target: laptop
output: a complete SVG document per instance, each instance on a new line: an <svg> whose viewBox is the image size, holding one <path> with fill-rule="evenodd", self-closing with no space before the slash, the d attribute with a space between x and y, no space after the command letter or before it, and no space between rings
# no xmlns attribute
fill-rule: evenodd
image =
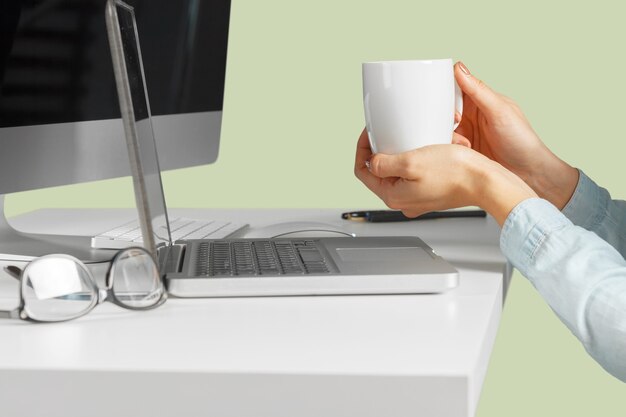
<svg viewBox="0 0 626 417"><path fill-rule="evenodd" d="M459 273L418 237L333 237L246 239L205 239L172 241L152 125L133 8L119 0L108 0L106 8L107 27L120 105L128 149L135 194L144 244L156 257L170 294L181 297L283 296L288 295L372 294L439 293L458 286Z"/></svg>

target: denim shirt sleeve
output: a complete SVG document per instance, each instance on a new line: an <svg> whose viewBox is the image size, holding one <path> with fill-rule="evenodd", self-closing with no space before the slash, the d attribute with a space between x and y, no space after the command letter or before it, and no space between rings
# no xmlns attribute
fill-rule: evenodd
<svg viewBox="0 0 626 417"><path fill-rule="evenodd" d="M573 195L567 205L563 208L562 213L575 224L595 233L610 244L626 258L626 201L612 200L608 191L599 186L579 170L579 180Z"/></svg>
<svg viewBox="0 0 626 417"><path fill-rule="evenodd" d="M573 201L569 219L545 199L532 198L524 201L514 208L505 221L501 234L500 243L503 253L520 272L527 277L564 323L583 344L586 350L609 372L626 383L626 262L616 248L588 229L598 230L610 237L620 233L610 233L606 219L607 215L602 213L603 204L608 204L607 200L600 201L583 199L579 202ZM590 185L577 195L591 193L602 194L602 189ZM590 208L587 215L585 210L583 206ZM570 219L579 224L575 225Z"/></svg>

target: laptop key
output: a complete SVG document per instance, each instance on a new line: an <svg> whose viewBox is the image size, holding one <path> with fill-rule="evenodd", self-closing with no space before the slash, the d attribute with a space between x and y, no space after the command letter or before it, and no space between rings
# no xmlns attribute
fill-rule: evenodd
<svg viewBox="0 0 626 417"><path fill-rule="evenodd" d="M322 262L323 258L317 249L299 249L299 252L300 256L305 264L309 263L318 262Z"/></svg>

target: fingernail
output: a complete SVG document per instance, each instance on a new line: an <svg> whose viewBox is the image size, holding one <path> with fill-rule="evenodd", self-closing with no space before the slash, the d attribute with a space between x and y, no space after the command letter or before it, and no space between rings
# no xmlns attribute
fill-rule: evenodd
<svg viewBox="0 0 626 417"><path fill-rule="evenodd" d="M464 62L459 61L459 66L462 71L467 75L470 75L470 71L469 70L463 63Z"/></svg>
<svg viewBox="0 0 626 417"><path fill-rule="evenodd" d="M371 173L371 165L369 160L366 160L365 163L365 165L369 172L370 171Z"/></svg>

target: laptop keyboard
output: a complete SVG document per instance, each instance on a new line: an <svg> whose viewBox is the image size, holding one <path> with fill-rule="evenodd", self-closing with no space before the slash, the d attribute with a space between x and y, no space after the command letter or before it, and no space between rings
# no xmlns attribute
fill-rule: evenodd
<svg viewBox="0 0 626 417"><path fill-rule="evenodd" d="M315 274L330 274L333 269L320 251L315 241L309 240L252 240L248 241L219 241L203 242L196 246L196 276L222 277L231 276L294 275Z"/></svg>
<svg viewBox="0 0 626 417"><path fill-rule="evenodd" d="M181 240L202 239L221 239L229 236L248 225L223 221L202 221L182 217L178 218L174 218L169 221L172 240L174 242ZM92 237L91 242L93 248L120 249L127 247L141 245L143 242L142 235L138 220L134 220L126 223ZM166 235L165 230L161 234Z"/></svg>

